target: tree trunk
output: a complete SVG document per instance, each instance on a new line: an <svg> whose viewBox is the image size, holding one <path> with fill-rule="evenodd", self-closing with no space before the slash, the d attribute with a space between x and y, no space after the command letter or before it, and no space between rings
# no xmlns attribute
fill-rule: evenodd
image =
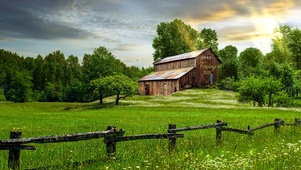
<svg viewBox="0 0 301 170"><path fill-rule="evenodd" d="M119 102L120 96L119 98L120 94L120 91L118 91L115 103L116 106L117 104L118 106Z"/></svg>
<svg viewBox="0 0 301 170"><path fill-rule="evenodd" d="M99 103L102 104L103 104L103 96L101 91L99 91Z"/></svg>

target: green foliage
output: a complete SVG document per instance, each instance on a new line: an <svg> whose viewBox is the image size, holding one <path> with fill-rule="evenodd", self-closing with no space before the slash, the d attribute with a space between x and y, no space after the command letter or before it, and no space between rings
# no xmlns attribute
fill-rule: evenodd
<svg viewBox="0 0 301 170"><path fill-rule="evenodd" d="M60 85L64 86L67 84L66 81L65 82L67 75L66 77L67 64L65 59L64 54L59 51L55 51L55 52L48 54L44 59L44 63L45 63L43 68L45 79L46 77L46 82L48 82L54 84L54 86L58 86Z"/></svg>
<svg viewBox="0 0 301 170"><path fill-rule="evenodd" d="M238 60L237 55L238 51L236 47L229 45L222 49L218 52L219 56L219 57L222 61L222 63L219 67L218 71L218 77L219 81L221 81L229 77L233 77L236 80L238 80Z"/></svg>
<svg viewBox="0 0 301 170"><path fill-rule="evenodd" d="M283 59L279 61L285 62L289 62L293 64L296 70L297 69L301 69L301 31L299 28L295 28L287 25L283 25L275 29L276 36L273 40L273 46L272 44L274 55L280 57L277 57Z"/></svg>
<svg viewBox="0 0 301 170"><path fill-rule="evenodd" d="M92 80L96 79L100 77L104 77L108 76L113 75L116 73L121 73L122 71L122 65L121 61L115 58L115 56L104 47L100 47L96 49L95 49L93 54L92 55L88 55L86 54L83 59L83 63L82 67L84 82L87 83Z"/></svg>
<svg viewBox="0 0 301 170"><path fill-rule="evenodd" d="M256 48L250 47L241 52L238 59L239 59L239 78L242 79L246 77L248 77L252 75L258 75L260 74L260 70L262 67L263 56L262 52L258 49Z"/></svg>
<svg viewBox="0 0 301 170"><path fill-rule="evenodd" d="M28 57L24 59L16 54L0 49L0 88L3 89L5 100L10 101L56 101L89 102L98 99L97 95L93 94L94 87L91 87L90 81L96 78L119 74L127 75L131 79L135 81L153 71L152 67L141 69L135 66L127 67L124 63L117 59L104 47L95 48L93 55L85 55L82 65L79 62L78 57L71 55L66 59L61 51L56 51L45 56L45 58L39 55L35 58ZM24 73L24 76L18 76L18 75ZM26 89L23 93L20 89ZM16 84L21 84L20 88ZM22 94L27 96L20 96Z"/></svg>
<svg viewBox="0 0 301 170"><path fill-rule="evenodd" d="M178 54L184 53L190 51L196 50L197 49L196 44L197 46L198 36L198 32L182 21L178 19L173 20L175 21L169 22L161 22L157 27L157 37L154 38L153 43L153 47L155 51L153 55L154 59L154 61Z"/></svg>
<svg viewBox="0 0 301 170"><path fill-rule="evenodd" d="M91 84L93 84L95 88L95 92L96 91L99 93L100 103L102 103L102 98L106 96L112 95L116 95L116 97L115 104L118 105L121 98L125 99L127 97L137 92L137 83L132 81L131 79L124 75L116 75L112 76L108 76L104 78L100 78L92 81Z"/></svg>
<svg viewBox="0 0 301 170"><path fill-rule="evenodd" d="M47 102L48 101L47 96L45 92L46 91L36 90L33 92L33 101L37 102L35 101L42 102Z"/></svg>
<svg viewBox="0 0 301 170"><path fill-rule="evenodd" d="M4 93L4 89L0 88L0 103L2 101L6 101L6 99Z"/></svg>
<svg viewBox="0 0 301 170"><path fill-rule="evenodd" d="M298 78L297 76L298 74L290 64L286 63L277 63L273 61L272 61L265 63L265 70L268 71L268 75L272 76L276 79L280 81L282 83L283 87L289 96L294 96L294 95L290 89L293 88L298 87Z"/></svg>
<svg viewBox="0 0 301 170"><path fill-rule="evenodd" d="M217 83L219 84L217 84L219 89L227 90L236 91L237 91L238 87L239 89L240 83L240 82L236 80L234 79L236 78L231 77L227 77L222 80Z"/></svg>
<svg viewBox="0 0 301 170"><path fill-rule="evenodd" d="M153 55L154 61L167 57L183 53L211 47L214 52L217 52L218 48L218 42L217 35L215 30L205 28L200 32L194 29L190 25L186 25L182 20L176 19L171 22L161 22L157 27L157 37L154 38L153 43L153 47L155 51Z"/></svg>
<svg viewBox="0 0 301 170"><path fill-rule="evenodd" d="M205 47L210 47L215 54L219 53L218 52L218 40L217 36L216 31L209 28L206 28L202 29L200 36Z"/></svg>
<svg viewBox="0 0 301 170"><path fill-rule="evenodd" d="M86 91L84 86L82 82L81 82L77 79L72 79L69 86L67 86L64 90L64 101L71 102L84 102L85 100L85 95Z"/></svg>
<svg viewBox="0 0 301 170"><path fill-rule="evenodd" d="M281 91L279 92L278 92L276 96L275 96L273 100L274 100L275 105L278 107L286 107L293 106L294 104L291 98L289 98L287 93L285 91Z"/></svg>
<svg viewBox="0 0 301 170"><path fill-rule="evenodd" d="M241 80L240 86L238 89L240 95L239 96L239 101L242 102L253 102L254 107L257 103L258 106L267 106L271 107L276 106L290 106L288 95L284 95L283 90L282 92L283 87L282 83L278 80L272 77L268 78L256 77L252 76L242 81Z"/></svg>
<svg viewBox="0 0 301 170"><path fill-rule="evenodd" d="M44 90L46 83L47 80L46 79L47 76L44 74L48 74L46 72L46 67L47 67L45 62L42 56L38 55L35 59L35 65L32 73L34 89L39 91Z"/></svg>
<svg viewBox="0 0 301 170"><path fill-rule="evenodd" d="M241 81L241 84L238 90L240 95L239 97L239 101L242 102L250 102L252 101L255 106L256 102L259 106L263 106L265 103L265 97L264 84L263 84L261 79L257 78L253 77L251 77L245 80Z"/></svg>
<svg viewBox="0 0 301 170"><path fill-rule="evenodd" d="M54 102L55 101L62 101L63 94L62 91L63 91L62 89L62 85L60 84L54 84L50 82L47 82L45 88L45 92L47 100L48 101Z"/></svg>
<svg viewBox="0 0 301 170"><path fill-rule="evenodd" d="M32 99L32 91L31 86L32 88L32 81L31 83L32 78L29 73L28 71L21 71L23 72L18 71L16 71L12 78L12 82L11 82L9 91L7 93L7 98L11 98L12 101L17 102L24 102L31 101Z"/></svg>

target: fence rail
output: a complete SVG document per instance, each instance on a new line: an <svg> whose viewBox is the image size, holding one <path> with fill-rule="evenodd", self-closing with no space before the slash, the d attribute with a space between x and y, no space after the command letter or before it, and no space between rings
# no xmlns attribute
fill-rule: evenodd
<svg viewBox="0 0 301 170"><path fill-rule="evenodd" d="M108 136L109 135L122 135L126 132L121 129L122 130L109 130L98 132L92 132L73 134L62 135L50 136L41 137L23 138L14 139L2 140L0 142L0 146L3 145L25 144L28 143L47 143L66 142L73 142L85 140L95 139Z"/></svg>
<svg viewBox="0 0 301 170"><path fill-rule="evenodd" d="M170 129L168 131L169 133L176 132L185 131L198 130L202 129L215 128L223 126L227 126L227 123L226 122L223 122L219 123L211 124L207 125L195 126L186 127L182 128Z"/></svg>
<svg viewBox="0 0 301 170"><path fill-rule="evenodd" d="M301 120L296 118L293 123L286 123L282 120L278 119L275 119L274 122L268 123L258 127L250 128L250 124L246 130L229 127L227 122L222 122L221 120L217 120L216 123L197 126L189 126L181 128L177 128L175 124L169 124L167 134L145 134L129 136L124 136L125 131L121 129L118 129L114 126L108 126L106 130L98 132L92 132L72 134L62 135L57 135L41 137L21 138L21 132L15 131L11 131L10 135L10 139L0 140L0 150L9 150L8 167L10 169L20 169L20 150L36 150L35 146L23 145L25 144L34 143L38 143L42 144L46 143L73 142L93 139L104 138L104 142L106 145L106 151L108 156L115 156L116 150L116 143L118 142L135 140L154 139L169 139L169 149L172 150L176 147L176 138L183 138L185 134L177 134L177 132L215 128L216 130L216 141L218 146L221 142L222 136L222 131L229 132L236 132L234 133L253 135L255 131L269 127L274 126L275 133L279 131L280 126L294 126L301 125Z"/></svg>

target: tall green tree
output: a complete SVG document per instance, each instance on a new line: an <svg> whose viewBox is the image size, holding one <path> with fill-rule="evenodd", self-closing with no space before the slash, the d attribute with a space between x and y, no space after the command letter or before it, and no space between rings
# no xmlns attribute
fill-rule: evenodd
<svg viewBox="0 0 301 170"><path fill-rule="evenodd" d="M288 46L290 48L292 55L293 65L294 65L296 69L301 70L301 30L296 28L292 30L289 37Z"/></svg>
<svg viewBox="0 0 301 170"><path fill-rule="evenodd" d="M59 51L54 51L56 52L51 53L46 56L45 56L44 60L45 68L44 66L45 71L46 81L52 83L56 85L66 85L66 80L65 82L66 73L65 71L67 67L67 63L65 59L64 54Z"/></svg>
<svg viewBox="0 0 301 170"><path fill-rule="evenodd" d="M9 91L8 92L9 96L11 96L11 100L15 102L24 102L31 101L32 97L32 78L27 70L21 70L23 71L18 71L13 75L11 84L10 85L11 87Z"/></svg>
<svg viewBox="0 0 301 170"><path fill-rule="evenodd" d="M44 68L45 84L45 91L47 95L47 99L50 101L62 101L63 97L63 89L67 84L67 72L66 74L67 67L67 63L65 59L64 54L59 51L55 51L55 52L48 54L44 59L44 65L43 70Z"/></svg>
<svg viewBox="0 0 301 170"><path fill-rule="evenodd" d="M272 40L272 46L271 44L272 50L268 55L267 54L268 59L274 61L272 62L281 63L291 63L292 61L292 52L289 48L288 45L289 37L289 33L291 29L290 27L286 26L281 26L283 27L275 28L274 35L275 35Z"/></svg>
<svg viewBox="0 0 301 170"><path fill-rule="evenodd" d="M35 61L35 66L33 70L33 75L32 73L33 80L34 90L41 91L43 91L45 86L46 82L47 73L45 69L47 68L47 66L44 61L43 57L40 55L39 55L35 58L34 63Z"/></svg>
<svg viewBox="0 0 301 170"><path fill-rule="evenodd" d="M272 42L272 51L265 56L264 62L265 70L268 70L270 74L281 81L286 91L290 96L294 96L294 91L298 92L300 88L300 81L297 73L301 66L301 62L300 58L301 58L300 52L301 45L300 40L301 42L301 33L300 29L285 25L275 28L275 33Z"/></svg>
<svg viewBox="0 0 301 170"><path fill-rule="evenodd" d="M12 88L13 77L16 75L16 72L24 70L23 69L24 58L19 56L15 53L12 53L3 49L1 49L0 52L0 66L1 70L0 81L2 87L3 87L6 100L11 101L12 99L11 93L8 93Z"/></svg>
<svg viewBox="0 0 301 170"><path fill-rule="evenodd" d="M218 40L216 31L209 28L204 28L201 32L200 36L203 42L205 47L210 47L215 54L219 53L218 52Z"/></svg>
<svg viewBox="0 0 301 170"><path fill-rule="evenodd" d="M238 80L238 59L237 57L238 51L236 47L231 45L229 45L224 48L220 50L219 51L219 57L222 61L222 63L219 68L219 72L218 76L219 80L220 81L228 77L231 77L235 79L233 80Z"/></svg>
<svg viewBox="0 0 301 170"><path fill-rule="evenodd" d="M96 49L95 49L93 54L91 55L85 54L84 58L83 59L82 68L84 81L87 83L91 81L100 77L104 77L108 76L113 75L116 73L121 73L122 71L122 63L120 60L116 59L116 57L104 47L100 47Z"/></svg>
<svg viewBox="0 0 301 170"><path fill-rule="evenodd" d="M250 47L241 52L238 59L239 59L239 77L242 79L246 77L248 77L255 74L255 75L259 75L261 71L263 62L263 56L262 52L258 49L256 48Z"/></svg>
<svg viewBox="0 0 301 170"><path fill-rule="evenodd" d="M67 84L70 84L71 81L75 79L80 80L82 80L82 72L81 67L79 63L78 57L72 55L68 56L68 57L66 61L66 77L67 81L66 79Z"/></svg>
<svg viewBox="0 0 301 170"><path fill-rule="evenodd" d="M153 49L154 47L155 51L153 54L154 61L165 58L166 57L175 55L199 49L206 47L205 46L200 36L199 32L194 29L189 25L187 25L182 21L178 19L176 19L171 22L161 22L157 27L157 36L154 38L153 43Z"/></svg>

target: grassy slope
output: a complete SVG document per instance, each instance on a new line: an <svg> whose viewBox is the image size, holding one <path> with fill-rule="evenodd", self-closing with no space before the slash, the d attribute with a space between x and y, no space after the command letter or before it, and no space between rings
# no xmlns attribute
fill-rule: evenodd
<svg viewBox="0 0 301 170"><path fill-rule="evenodd" d="M178 127L191 126L214 123L218 119L228 122L228 126L246 129L247 125L254 127L273 121L277 117L291 123L295 117L300 117L300 109L292 108L288 109L280 108L255 108L245 104L236 103L236 93L209 89L201 90L196 89L179 92L167 97L141 96L136 96L121 101L121 106L113 107L113 98L107 98L104 105L100 106L94 103L0 103L1 115L0 119L1 129L0 139L8 138L10 130L19 130L23 132L22 137L28 137L76 133L105 130L108 125L114 125L125 130L127 135L153 133L165 133L169 123L175 123ZM216 157L226 152L246 154L253 150L279 147L282 140L293 143L299 140L300 132L293 131L289 128L282 128L282 136L275 137L271 128L257 133L251 140L242 135L223 133L223 146L217 150L215 146L215 131L211 130L185 132L185 138L178 140L177 160L169 157L166 140L157 140L137 141L118 143L117 150L118 161L105 161L105 145L97 140L85 142L39 145L37 151L22 151L22 166L26 168L57 164L63 164L85 160L95 159L100 160L95 164L81 167L85 169L101 169L105 167L120 169L131 166L148 167L153 168L157 166L168 168L173 164L177 166L182 165L188 159L204 159L208 156ZM1 150L0 159L1 163L0 168L6 167L7 152ZM48 160L46 161L35 161L37 160Z"/></svg>

